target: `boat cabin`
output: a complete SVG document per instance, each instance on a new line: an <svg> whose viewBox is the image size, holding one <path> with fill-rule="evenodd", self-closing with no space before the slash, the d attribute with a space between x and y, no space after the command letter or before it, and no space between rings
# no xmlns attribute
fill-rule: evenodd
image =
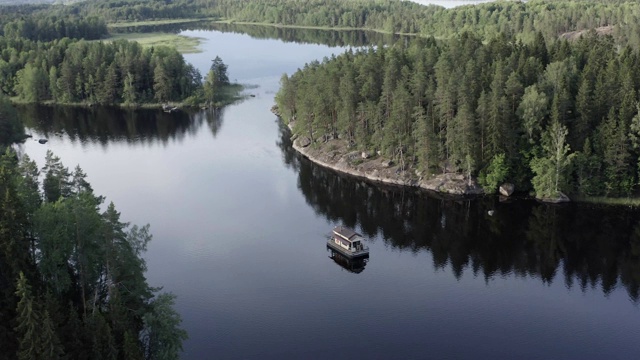
<svg viewBox="0 0 640 360"><path fill-rule="evenodd" d="M363 243L363 239L361 235L350 229L343 226L336 226L333 230L332 240L335 244L348 251L352 252L356 252L363 251L365 248Z"/></svg>

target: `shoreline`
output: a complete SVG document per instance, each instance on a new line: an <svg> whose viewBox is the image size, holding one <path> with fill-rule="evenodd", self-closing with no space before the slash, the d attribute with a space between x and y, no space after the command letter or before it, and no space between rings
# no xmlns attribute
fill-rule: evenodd
<svg viewBox="0 0 640 360"><path fill-rule="evenodd" d="M186 101L169 101L161 103L160 102L138 103L129 104L121 103L102 104L89 102L57 102L53 100L47 100L36 102L28 102L20 100L16 96L8 98L13 105L23 106L30 105L51 106L70 107L83 108L106 107L118 108L123 110L154 109L165 110L165 106L173 107L173 111L178 110L195 110L209 108L217 108L227 106L251 96L250 94L242 95L243 91L247 89L247 85L237 83L233 83L221 89L229 92L226 98L219 102L212 104L207 104L206 102L194 104Z"/></svg>
<svg viewBox="0 0 640 360"><path fill-rule="evenodd" d="M365 153L357 150L348 151L339 151L346 149L348 144L343 140L337 139L329 140L323 143L317 143L306 146L300 145L300 137L292 133L292 147L300 154L316 164L338 172L380 183L392 185L418 188L444 194L462 196L472 196L483 195L484 192L474 179L470 181L460 174L454 173L435 174L426 179L414 169L408 169L401 172L401 167L393 162L376 155L364 157ZM287 125L291 129L291 124Z"/></svg>
<svg viewBox="0 0 640 360"><path fill-rule="evenodd" d="M332 148L337 143L346 141L337 139L329 140L325 143L304 146L300 145L300 137L292 132L292 148L313 163L340 173L378 183L395 186L402 186L421 189L434 192L440 195L463 196L481 196L486 194L473 178L471 187L462 174L454 173L449 173L434 175L427 179L422 178L414 169L398 173L399 165L391 163L388 167L389 161L378 156L374 156L367 159L363 159L360 151L354 150L350 152L340 152ZM574 202L584 204L611 206L619 206L640 207L640 199L631 197L625 198L614 198L579 196L574 195L570 200L546 199L530 198L543 203L552 204ZM293 126L287 125L290 131ZM520 197L512 196L515 200Z"/></svg>

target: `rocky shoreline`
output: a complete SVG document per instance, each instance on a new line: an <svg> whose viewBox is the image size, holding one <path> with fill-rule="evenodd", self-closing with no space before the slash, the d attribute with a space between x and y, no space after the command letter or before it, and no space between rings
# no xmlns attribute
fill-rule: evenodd
<svg viewBox="0 0 640 360"><path fill-rule="evenodd" d="M484 195L484 191L474 178L470 179L459 173L451 173L435 174L425 177L417 169L408 168L404 170L397 164L376 154L372 154L351 149L347 141L340 139L325 139L313 142L307 137L300 137L293 132L293 120L286 124L292 134L291 139L294 150L318 165L343 173L377 182L394 185L416 187L443 194L458 195ZM508 198L515 192L514 184L505 183L499 186L500 198ZM548 203L563 203L571 201L569 197L560 192L556 198L538 198L537 200ZM278 106L274 105L270 110L282 120Z"/></svg>
<svg viewBox="0 0 640 360"><path fill-rule="evenodd" d="M400 166L377 155L372 155L354 150L350 151L346 141L339 139L333 139L322 142L318 141L311 145L308 138L294 136L292 138L293 148L313 162L327 168L354 176L365 178L371 181L403 186L417 187L441 193L457 195L480 195L484 192L474 179L470 180L458 173L447 173L431 176L426 178L412 168L402 171Z"/></svg>

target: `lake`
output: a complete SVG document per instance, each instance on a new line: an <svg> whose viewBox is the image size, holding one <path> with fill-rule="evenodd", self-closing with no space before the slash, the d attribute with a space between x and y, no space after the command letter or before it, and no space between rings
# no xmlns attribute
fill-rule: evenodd
<svg viewBox="0 0 640 360"><path fill-rule="evenodd" d="M50 139L44 146L30 139L20 148L42 166L47 148L53 150L69 168L80 164L96 192L114 202L123 219L139 225L150 223L154 237L146 254L149 283L179 295L176 307L191 338L184 343L183 359L386 358L636 359L640 350L640 212L635 209L574 204L546 205L524 199L504 201L491 197L475 199L451 198L416 190L375 185L315 166L292 151L287 130L269 110L282 73L290 74L305 63L347 50L342 46L333 47L209 30L184 31L184 35L201 37L203 52L184 56L205 74L214 56L220 56L228 66L229 78L251 86L246 92L255 96L217 111L163 113L153 110L132 112L101 108L81 109L41 107L21 108L20 113L33 137ZM342 223L364 234L371 253L367 262L355 263L330 256L325 243L332 228Z"/></svg>

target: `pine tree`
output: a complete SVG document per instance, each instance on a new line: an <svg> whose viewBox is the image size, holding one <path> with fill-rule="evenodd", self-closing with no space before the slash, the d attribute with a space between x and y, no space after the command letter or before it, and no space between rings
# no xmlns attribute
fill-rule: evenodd
<svg viewBox="0 0 640 360"><path fill-rule="evenodd" d="M227 67L219 56L216 56L212 62L212 64L210 68L210 72L212 72L214 77L214 83L222 85L229 85L229 80L227 72Z"/></svg>
<svg viewBox="0 0 640 360"><path fill-rule="evenodd" d="M27 234L29 219L28 215L24 208L23 201L19 196L16 184L18 180L17 166L15 158L15 154L11 149L7 149L6 153L0 157L0 261L0 266L1 274L7 277L16 278L20 272L31 270L28 266L32 263L30 256L29 245Z"/></svg>
<svg viewBox="0 0 640 360"><path fill-rule="evenodd" d="M592 84L588 78L584 78L581 82L575 102L578 115L575 126L574 125L576 139L574 143L581 148L587 139L596 121L593 117L595 112L592 94Z"/></svg>
<svg viewBox="0 0 640 360"><path fill-rule="evenodd" d="M51 150L48 150L45 159L45 165L42 170L45 175L43 183L43 188L45 200L49 202L54 202L63 197L68 197L71 193L71 189L69 180L70 174L67 168L64 167L60 161L59 157L55 156Z"/></svg>
<svg viewBox="0 0 640 360"><path fill-rule="evenodd" d="M172 91L171 82L168 74L162 62L158 62L154 70L153 80L153 84L154 98L159 102L166 102L172 98Z"/></svg>
<svg viewBox="0 0 640 360"><path fill-rule="evenodd" d="M42 358L51 360L60 359L64 353L58 337L55 331L55 326L50 317L48 311L45 310L42 315L42 324L40 329L41 333L42 342L41 346Z"/></svg>
<svg viewBox="0 0 640 360"><path fill-rule="evenodd" d="M600 142L603 153L602 161L604 166L605 184L605 190L608 195L628 195L631 191L633 184L632 175L629 170L628 161L630 156L629 152L628 131L624 123L620 121L614 109L612 108L605 122L600 128Z"/></svg>
<svg viewBox="0 0 640 360"><path fill-rule="evenodd" d="M125 78L123 87L122 98L125 105L134 105L137 101L138 97L135 86L135 79L132 73L129 72Z"/></svg>
<svg viewBox="0 0 640 360"><path fill-rule="evenodd" d="M17 325L15 329L19 337L19 344L18 359L23 360L29 360L46 359L42 353L42 346L41 331L42 319L38 307L26 278L22 272L20 272L16 288L16 296L20 299L17 306Z"/></svg>
<svg viewBox="0 0 640 360"><path fill-rule="evenodd" d="M140 343L137 338L137 337L132 334L131 331L126 331L124 335L124 344L122 352L123 354L124 360L143 360L143 355L140 347Z"/></svg>
<svg viewBox="0 0 640 360"><path fill-rule="evenodd" d="M91 359L100 360L116 360L118 355L118 350L116 347L111 328L104 318L104 316L99 312L95 312L87 319L85 321L90 331L92 348Z"/></svg>

